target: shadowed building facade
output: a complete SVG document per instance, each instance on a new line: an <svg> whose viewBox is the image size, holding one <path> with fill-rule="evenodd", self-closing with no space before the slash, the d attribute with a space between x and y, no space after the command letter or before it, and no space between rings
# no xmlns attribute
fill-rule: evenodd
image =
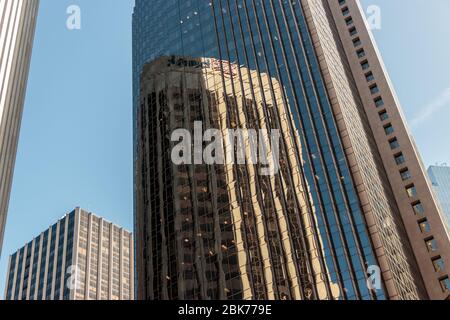
<svg viewBox="0 0 450 320"><path fill-rule="evenodd" d="M34 36L39 0L1 0L0 5L0 256L1 253L10 195L22 115Z"/></svg>
<svg viewBox="0 0 450 320"><path fill-rule="evenodd" d="M138 299L188 298L193 299L223 298L236 299L396 299L445 298L449 292L440 284L448 278L446 272L433 270L432 259L439 255L445 264L449 238L442 235L439 216L410 137L406 138L404 121L398 116L400 108L394 101L391 88L382 84L386 77L358 5L354 0L338 1L306 0L286 1L234 0L197 1L137 1L133 19L133 49L136 275ZM280 154L280 163L286 167L272 178L261 177L249 167L223 166L217 169L226 185L221 185L223 212L213 207L208 214L226 216L226 229L218 220L213 231L236 243L222 243L220 238L214 238L212 261L195 244L203 241L196 228L202 224L200 219L185 227L175 215L178 211L163 207L179 196L177 181L181 176L190 187L185 197L195 211L198 204L197 196L204 196L193 183L197 169L208 179L212 167L187 166L182 173L175 170L170 158L170 132L178 122L174 121L174 112L185 128L192 128L196 119L214 121L215 117L204 112L217 104L222 114L216 128L253 127L251 113L258 109L258 119L271 129L279 128L285 141L291 141ZM154 77L166 78L171 74L180 80L188 76L166 65L157 69L159 58L173 56L205 62L205 57L216 60L214 71L198 71L192 90L201 90L197 116L190 113L193 104L185 93L161 99ZM258 214L245 220L247 209L262 208L259 218L264 229L255 229L258 240L268 241L267 256L257 255L246 235L254 222L258 228ZM185 256L177 256L184 226L190 234L185 243L191 250L189 282L180 274L168 274L170 270L179 270ZM430 234L421 234L419 214L433 221ZM216 266L215 273L208 274L209 282L198 278L206 263ZM411 200L407 194L412 182L419 194ZM391 123L381 121L381 111L389 112ZM222 79L220 86L210 86L209 77ZM273 120L272 111L287 121L283 125ZM302 195L291 211L292 193ZM214 206L215 194L205 193L207 202ZM186 73L192 72L192 65L180 63ZM261 254L265 252L264 243L256 242ZM190 88L180 82L177 91ZM208 91L213 92L218 101L212 101ZM162 250L158 259L151 251ZM359 51L363 43L367 46L364 52ZM199 68L208 69L202 62ZM224 265L227 257L234 257Z"/></svg>

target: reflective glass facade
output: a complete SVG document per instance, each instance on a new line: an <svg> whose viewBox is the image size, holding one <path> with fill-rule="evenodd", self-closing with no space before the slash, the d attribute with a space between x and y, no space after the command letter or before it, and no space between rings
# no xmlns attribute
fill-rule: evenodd
<svg viewBox="0 0 450 320"><path fill-rule="evenodd" d="M143 276L149 280L146 289L149 299L312 299L341 298L340 286L330 278L321 250L322 238L315 233L315 218L310 210L308 189L301 171L301 159L297 131L293 126L291 113L283 101L282 89L277 80L252 70L212 58L191 58L171 56L157 59L144 68L138 124L139 139L137 168L140 175L136 177L137 187L137 207L143 232L149 240L142 248L142 256L149 265ZM193 134L199 121L205 130L216 129L221 136L213 140L223 142L224 150L215 150L216 157L232 150L236 165L218 159L214 164L175 164L170 160L173 143L167 139L175 129L184 128ZM270 168L275 172L275 162L238 161L241 152L250 155L257 140L260 148L254 154L266 149L274 160L276 139L262 146L261 129L271 135L274 128L284 133L279 148L279 173L270 175ZM253 131L234 139L236 132L229 133L228 129L237 130L243 128ZM267 95L261 89L268 86L274 95ZM222 73L222 66L230 67L228 71ZM238 74L243 82L233 81ZM227 139L226 135L233 137L234 144Z"/></svg>
<svg viewBox="0 0 450 320"><path fill-rule="evenodd" d="M156 247L158 241L172 245L169 237L179 225L174 222L177 218L157 217L161 208L146 207L141 201L151 201L151 193L163 191L147 189L150 199L144 199L139 195L144 184L155 183L152 176L140 166L143 157L154 154L157 150L149 151L143 155L140 146L145 138L153 142L152 137L143 136L141 124L148 115L140 112L145 109L157 121L162 121L149 105L148 96L140 96L146 86L141 81L145 65L161 57L180 56L200 59L211 58L221 62L220 69L223 78L229 78L230 86L226 94L236 100L240 99L239 94L251 95L253 90L262 92L261 102L265 105L271 99L278 110L289 110L289 128L291 135L295 129L297 163L290 164L290 169L298 171L308 192L304 210L312 216L311 225L307 231L316 239L317 251L305 253L311 259L313 255L322 267L326 291L323 296L318 293L317 281L311 281L312 299L387 299L384 283L379 290L368 290L366 268L380 264L377 260L362 210L362 202L358 195L322 74L317 55L311 36L311 28L306 18L304 1L218 0L212 1L198 0L178 1L174 0L154 1L137 0L133 19L133 47L135 151L135 198L136 270L138 299L186 298L180 291L183 287L183 281L168 291L166 280L176 277L167 273L172 262L169 248ZM244 81L242 72L232 72L232 65L246 68L260 75L247 87L240 85ZM409 277L406 285L396 284L401 296L412 298L416 296L414 284ZM242 298L246 295L238 295L207 292L203 295L188 295L187 298ZM163 250L160 261L150 261L152 250ZM274 295L274 298L306 299L307 295ZM288 237L304 237L300 231L289 230ZM249 298L258 298L257 288L251 286ZM192 261L194 273L197 264L204 263L205 257ZM242 273L233 275L237 282L243 283ZM261 297L271 298L266 285ZM314 1L314 5L321 8L327 4L321 1ZM393 249L403 258L402 246ZM279 254L289 256L285 248L280 248ZM262 217L270 220L270 208ZM174 194L169 184L166 194ZM168 228L165 232L148 228ZM272 263L276 264L276 255L270 257ZM288 291L292 292L292 283L287 283ZM271 81L261 81L265 74ZM245 111L247 106L242 106L237 112ZM274 91L274 86L280 86L279 92ZM159 202L163 206L168 206L169 202ZM408 264L402 272L408 274ZM332 294L336 285L338 294ZM151 278L166 282L161 284ZM298 267L298 262L293 261L294 267ZM275 282L275 293L279 288ZM201 284L195 290L201 291ZM163 239L150 239L155 236ZM185 118L188 123L193 119ZM235 87L242 91L237 93Z"/></svg>

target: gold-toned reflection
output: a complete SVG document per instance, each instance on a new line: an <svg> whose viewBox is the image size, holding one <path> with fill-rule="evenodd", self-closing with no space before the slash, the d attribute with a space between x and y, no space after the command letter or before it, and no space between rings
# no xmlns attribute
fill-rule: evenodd
<svg viewBox="0 0 450 320"><path fill-rule="evenodd" d="M317 228L308 188L302 177L301 143L280 84L276 79L241 66L213 59L193 59L182 57L163 57L145 66L141 81L141 104L138 117L138 147L136 175L137 204L137 266L138 278L145 279L144 292L139 292L140 298L153 299L339 299L339 288L329 280L321 239ZM219 129L223 137L224 150L232 149L229 138L229 129L277 130L281 132L279 152L279 171L272 175L262 175L263 164L248 161L244 164L237 164L227 161L223 164L192 164L175 165L171 160L171 133L181 128L194 132L194 122L203 122L203 129ZM268 159L276 154L273 143L267 135L264 140ZM254 141L245 135L244 145L247 156L251 154Z"/></svg>

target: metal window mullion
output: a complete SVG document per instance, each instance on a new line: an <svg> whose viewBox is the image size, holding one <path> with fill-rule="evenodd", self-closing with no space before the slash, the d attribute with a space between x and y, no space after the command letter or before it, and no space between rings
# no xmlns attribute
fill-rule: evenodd
<svg viewBox="0 0 450 320"><path fill-rule="evenodd" d="M308 246L305 240L304 235L304 228L303 221L298 217L297 222L301 229L301 242L306 254L305 256L307 261L306 262L310 271L313 270L309 255ZM280 85L282 82L280 72L278 66L278 60L275 48L272 38L273 37L269 37L270 46L275 60L275 68L279 78L280 78ZM270 30L266 9L263 1L261 3L263 8L262 12L263 12L265 24L268 31ZM314 295L317 297L317 293L315 284L314 280L310 275L306 275L311 283ZM286 106L286 113L290 113L289 112L289 106L286 102L286 99L284 91L282 93L282 99ZM294 196L296 205L300 213L302 211L301 207L298 202L298 199ZM276 22L277 33L280 35L281 31L277 20ZM286 155L288 154L286 145L283 142L283 147ZM270 3L272 11L275 18L275 11L273 7L273 2ZM289 181L292 187L293 183L291 177L290 176ZM271 80L270 83L272 92L273 94L273 85ZM290 173L292 172L291 168L289 165L287 168ZM276 110L275 114L279 116L279 112L275 109ZM302 272L298 270L299 275L301 276ZM275 96L271 98L276 102ZM296 145L295 139L293 138L293 143ZM320 256L321 254L319 253L319 260L321 263ZM329 289L327 282L326 284L326 288ZM312 231L315 237L315 230ZM306 182L304 182L304 186L307 186ZM305 196L305 199L308 199L308 196ZM290 115L286 114L287 118ZM275 118L274 121L278 121ZM302 168L301 170L302 174L303 172ZM279 184L282 184L281 180ZM311 221L314 221L313 217ZM269 66L266 67L269 69ZM292 135L295 137L295 134ZM284 53L284 47L283 50Z"/></svg>
<svg viewBox="0 0 450 320"><path fill-rule="evenodd" d="M322 125L323 129L327 129L320 114L320 120L312 116L311 101L310 97L307 95L305 86L302 85L303 94L307 102L307 106L312 128L315 132L314 139L319 151L319 156L327 190L327 192L333 207L332 217L334 217L338 231L339 238L343 246L343 250L347 253L344 255L347 266L356 295L359 295L359 288L355 279L355 274L351 260L349 260L347 239L343 230L342 222L338 213L339 212L332 186L330 182L331 177L328 168L325 163L324 154L326 151L318 137L318 125ZM317 89L310 71L310 67L309 64L307 70L312 89L313 87L314 98L318 108L320 108L320 102L317 95ZM302 39L300 49L306 63L308 64L308 58L305 49L303 45L305 44L300 31L298 22L295 18L296 28L300 39ZM326 141L329 145L329 149L332 150L332 146L329 142L328 133L324 130ZM301 70L298 70L298 74L301 80L302 78ZM342 290L342 295L347 296L345 290ZM338 276L340 277L340 281L343 282L340 272ZM292 12L294 12L292 8L292 3L289 3ZM325 220L328 226L328 216ZM297 57L296 59L297 64L299 64ZM296 50L293 47L294 53ZM296 17L294 13L293 17ZM287 29L290 30L289 26Z"/></svg>
<svg viewBox="0 0 450 320"><path fill-rule="evenodd" d="M237 109L238 105L236 94L235 86L230 58L230 51L228 45L229 40L226 32L224 12L221 9L221 17L222 25L224 33L227 56L228 65L231 79L231 84L233 99L235 106L236 119L239 123L238 115L239 113ZM241 217L245 217L243 210L243 201L241 192L239 189L238 196L239 203L240 205ZM241 179L239 171L236 167L233 169L237 184L237 185L241 185ZM244 228L242 230L244 234L244 237L247 243L249 242L247 228L245 225L245 219L243 219L244 224ZM227 95L226 90L226 84L222 69L222 79L224 90L225 95ZM230 117L230 113L227 107L227 124L231 129ZM248 272L250 279L254 279L252 268L249 268ZM254 286L250 282L250 286L252 293L253 298L255 294ZM234 47L236 48L236 39L232 33ZM237 65L240 66L239 59L239 54L236 49L236 54L238 60ZM228 1L224 0L227 2L228 12L230 12L230 7ZM242 86L242 80L239 75L239 81ZM223 7L222 0L220 0L220 7ZM239 66L239 74L242 74ZM223 65L221 62L221 67L223 70ZM244 94L243 86L241 89ZM220 53L222 61L222 53ZM226 98L225 103L227 104ZM220 41L219 46L220 48ZM232 25L232 23L229 24Z"/></svg>
<svg viewBox="0 0 450 320"><path fill-rule="evenodd" d="M257 30L263 53L264 59L264 63L267 70L267 76L269 80L270 93L272 98L275 105L272 107L276 107L277 100L274 94L273 84L271 78L269 64L267 58L266 50L263 39L261 25L259 21L259 16L257 11L256 6L254 1L252 1L253 7L255 14L255 19ZM270 119L270 118L267 112L267 103L263 85L262 84L261 74L258 70L258 81L259 81L264 104L263 113L266 119ZM282 194L282 198L279 199L281 203L284 211L287 212L286 205L286 200L284 194ZM301 285L299 286L302 298L305 298L306 296L304 289ZM289 219L287 219L287 229L292 237L292 233L290 227ZM275 220L278 231L280 228L277 217L275 215ZM302 275L296 263L295 268L298 275ZM290 289L292 286L291 279L288 278L287 281L290 285L289 284ZM293 245L291 236L289 240L291 246L295 248L295 245ZM273 195L274 192L270 184L270 191ZM283 248L282 241L280 241L280 246L284 252ZM285 252L284 257L284 261L288 260ZM264 15L265 6L263 6L262 10ZM278 175L278 182L282 185ZM290 295L293 295L291 288L290 290ZM266 124L270 125L267 120ZM259 70L259 62L257 65ZM267 23L266 26L267 29ZM284 141L283 144L284 147Z"/></svg>
<svg viewBox="0 0 450 320"><path fill-rule="evenodd" d="M328 219L324 211L322 194L319 190L316 179L313 179L313 184L319 199L318 207L324 223L323 227L326 229L326 234L327 240L330 245L331 254L334 268L335 268L336 276L340 280L338 283L341 292L344 292L342 285L342 279L340 273L340 267L337 261L334 246L334 240L330 237L330 233ZM307 136L304 126L304 118L300 116L302 113L299 108L299 103L296 89L295 91L291 72L288 67L288 61L285 44L279 27L279 22L276 15L274 15L275 21L278 27L277 30L281 45L280 47L283 55L284 64L285 64L287 76L289 80L294 100L295 100L296 111L300 122L298 124L305 137ZM311 169L313 176L316 176L315 171L315 166L311 158L310 144L306 138L303 138L307 154L304 158L305 161ZM283 15L283 19L286 26L287 35L291 44L291 49L293 53L297 50L292 45L293 39L289 29L287 19L282 4L280 3ZM302 78L298 60L294 59L295 67L301 83ZM304 86L302 84L301 90L306 103L306 108L309 102ZM329 296L333 298L328 280L326 281L326 285ZM305 184L308 185L304 170L302 168L302 178ZM310 202L309 197L307 197L310 208L313 212L313 206ZM326 271L325 262L320 260L324 269L322 270ZM311 216L311 221L316 224L316 218ZM299 153L301 152L295 140L295 144ZM309 119L313 118L310 113L308 113ZM318 145L316 137L314 137L316 145ZM318 236L316 235L319 246L321 242L318 240ZM275 11L272 4L272 9ZM295 131L291 128L293 132Z"/></svg>
<svg viewBox="0 0 450 320"><path fill-rule="evenodd" d="M337 164L337 159L336 150L332 147L334 144L330 138L329 133L331 128L327 121L326 121L321 117L323 124L324 128L326 128L326 137L332 153L333 157L333 162L336 169L339 174L338 180L340 183L341 196L343 196L345 203L347 215L352 232L353 240L355 241L358 257L363 271L365 266L365 261L361 258L364 257L365 259L361 246L361 241L358 233L355 228L354 213L349 204L348 194L346 190L346 186L342 183L342 179L339 178L343 176L341 169ZM323 114L323 110L324 108L317 94L318 89L315 81L312 81L312 83L318 104L318 108L322 111L321 114ZM335 117L330 105L330 109L329 111L333 118L334 130L336 130L335 123ZM312 64L308 63L308 72L312 80L314 78L311 71L311 65ZM362 295L358 284L356 286L360 299ZM357 283L357 278L356 271L354 271L354 266L352 268L354 275L352 275L356 278L355 283ZM308 40L311 42L312 49L315 50L312 40L310 35ZM328 104L330 103L328 95L326 89L324 88ZM339 143L339 148L340 146L345 159L345 152L343 152L343 148L341 143ZM305 5L301 4L301 8L304 18L304 6ZM306 53L305 58L309 63L310 59ZM322 82L323 82L323 77L321 71L319 70ZM346 241L346 251L348 251L347 239ZM352 267L354 263L350 260ZM308 23L305 21L306 27ZM319 65L319 64L316 60L316 64ZM298 22L296 18L297 24L298 26ZM336 135L339 135L338 131ZM351 212L353 214L348 214ZM358 214L362 215L361 213Z"/></svg>
<svg viewBox="0 0 450 320"><path fill-rule="evenodd" d="M239 77L239 81L243 97L243 104L244 116L246 119L247 124L249 117L248 118L247 100L245 92L245 87L243 83L242 71L241 67L241 60L238 49L236 38L237 40L235 29L231 20L231 11L230 2L227 0L231 30L236 50L237 61ZM246 60L246 64L248 67L248 55L245 44L245 39L242 24L241 18L239 14L239 7L236 0L234 0L235 8L237 13L237 17L239 24L239 30L243 46L242 50L243 50L244 59ZM254 91L253 82L250 71L247 66L247 71L249 79L250 85L250 93L252 97L252 108L256 101L256 96ZM265 290L265 295L267 298L267 280L262 266L258 266L260 269L260 275L263 280L263 286ZM257 249L258 259L262 262L261 246L258 244ZM255 232L257 233L256 221L253 221L253 227ZM251 209L254 217L256 213L252 204ZM247 177L246 182L249 187L250 184L248 174ZM252 285L252 289L254 292L254 296L256 296L255 289ZM262 204L262 200L258 199L258 203ZM253 167L256 173L256 166ZM256 176L254 180L257 180Z"/></svg>

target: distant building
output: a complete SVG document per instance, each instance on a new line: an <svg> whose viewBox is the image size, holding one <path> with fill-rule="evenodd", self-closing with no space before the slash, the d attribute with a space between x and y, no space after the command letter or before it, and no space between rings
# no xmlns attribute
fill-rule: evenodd
<svg viewBox="0 0 450 320"><path fill-rule="evenodd" d="M12 181L20 128L26 88L37 15L39 0L1 0L0 5L0 256L1 252Z"/></svg>
<svg viewBox="0 0 450 320"><path fill-rule="evenodd" d="M6 283L5 300L134 300L133 243L132 234L117 226L79 208L78 207L32 241L10 256Z"/></svg>
<svg viewBox="0 0 450 320"><path fill-rule="evenodd" d="M428 173L430 177L434 190L443 210L447 225L448 229L450 229L450 167L446 166L429 166Z"/></svg>

